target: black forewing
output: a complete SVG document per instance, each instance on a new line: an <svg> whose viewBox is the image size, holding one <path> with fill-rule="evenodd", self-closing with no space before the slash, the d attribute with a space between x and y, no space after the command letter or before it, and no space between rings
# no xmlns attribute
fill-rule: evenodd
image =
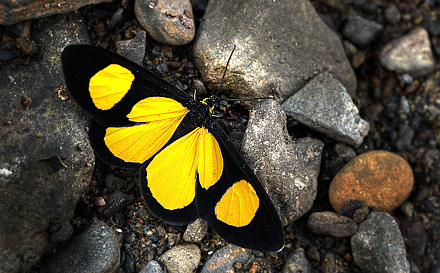
<svg viewBox="0 0 440 273"><path fill-rule="evenodd" d="M150 97L158 96L171 98L179 102L185 107L190 108L190 105L195 102L190 96L159 77L155 75L138 65L115 53L97 47L86 45L71 45L64 48L61 58L66 84L71 95L94 119L98 124L109 126L122 126L132 124L126 117L136 103L145 98ZM112 108L108 110L101 110L96 108L90 96L88 88L90 78L110 64L118 64L126 68L132 72L135 78L130 89L123 99Z"/></svg>
<svg viewBox="0 0 440 273"><path fill-rule="evenodd" d="M284 245L284 238L283 229L278 214L266 192L252 170L232 144L216 121L212 119L207 122L208 130L214 135L220 147L222 153L224 165L223 173L220 179L217 183L207 190L202 189L199 183L197 188L196 205L199 215L207 221L210 227L214 230L227 241L242 247L262 251L279 251ZM216 218L214 210L216 205L228 188L238 181L243 179L250 183L254 188L260 200L260 204L255 217L247 226L239 227L234 227L226 224Z"/></svg>
<svg viewBox="0 0 440 273"><path fill-rule="evenodd" d="M98 47L86 45L70 45L63 49L61 59L67 87L71 95L77 102L82 107L91 115L94 120L90 126L90 137L92 145L97 155L104 161L110 164L124 168L138 169L142 164L136 163L128 163L114 156L109 150L104 142L105 130L111 126L115 127L122 126L132 126L137 124L128 120L126 116L131 111L133 106L142 99L149 97L158 96L171 98L177 101L189 109L196 103L190 96L159 77L146 70L142 67L117 54ZM124 97L112 108L108 110L99 110L94 104L90 96L89 89L89 81L95 74L106 67L111 64L118 64L126 68L132 72L135 78L130 89Z"/></svg>

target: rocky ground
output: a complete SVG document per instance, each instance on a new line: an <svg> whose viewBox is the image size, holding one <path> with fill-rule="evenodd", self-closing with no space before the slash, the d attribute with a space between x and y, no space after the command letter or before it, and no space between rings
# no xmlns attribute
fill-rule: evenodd
<svg viewBox="0 0 440 273"><path fill-rule="evenodd" d="M435 0L417 1L398 1L332 0L292 3L288 1L243 4L232 1L192 1L193 12L189 14L187 2L178 7L166 7L167 1L160 2L122 0L83 7L64 15L55 15L10 26L3 12L0 28L0 82L1 138L6 142L0 149L0 193L1 209L0 272L142 272L224 272L229 270L243 272L440 272L440 188L439 100L440 84L440 2ZM135 180L136 172L121 170L94 159L87 137L87 115L76 106L65 89L59 63L60 50L69 43L86 43L116 51L169 81L181 89L202 99L217 89L233 44L237 46L222 91L222 97L251 98L272 96L277 99L255 103L224 101L215 109L214 115L231 139L266 186L285 226L285 248L277 253L264 253L242 249L227 243L203 222L197 221L187 227L171 226L154 218L145 206ZM164 35L164 21L180 18L173 36ZM165 10L162 17L149 14L152 5ZM181 14L172 12L185 9Z"/></svg>

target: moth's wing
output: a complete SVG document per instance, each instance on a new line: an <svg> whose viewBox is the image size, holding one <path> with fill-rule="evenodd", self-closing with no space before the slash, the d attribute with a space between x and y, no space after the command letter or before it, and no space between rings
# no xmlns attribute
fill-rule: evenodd
<svg viewBox="0 0 440 273"><path fill-rule="evenodd" d="M283 248L284 244L284 235L282 226L278 214L266 192L252 170L239 153L233 146L228 138L216 121L212 120L209 123L208 129L215 137L221 150L224 165L222 174L218 182L206 190L201 187L198 182L196 205L197 209L199 215L208 222L209 226L213 229L228 242L246 248L263 251L277 251ZM256 194L258 201L258 207L254 213L256 203L250 204L257 199L247 196L249 194ZM236 214L245 215L240 217L240 223L233 219ZM250 193L253 189L255 193ZM221 207L215 207L221 204ZM233 220L226 220L229 218Z"/></svg>
<svg viewBox="0 0 440 273"><path fill-rule="evenodd" d="M86 45L71 45L64 48L61 57L62 66L64 73L66 85L71 95L94 119L98 123L102 125L115 126L121 126L134 123L127 120L127 114L131 111L133 106L144 98L153 97L161 97L172 98L180 103L185 107L194 101L191 97L166 81L146 70L142 67L117 54L98 47ZM100 97L94 100L90 90L91 85L101 90L105 90L110 94L104 99L104 103L100 104L99 101ZM102 89L103 84L105 88Z"/></svg>
<svg viewBox="0 0 440 273"><path fill-rule="evenodd" d="M196 160L195 151L196 148L188 144L188 139L191 140L191 133L196 127L186 117L179 126L170 141L151 159L141 166L138 177L138 181L144 200L150 211L154 216L168 223L178 225L185 225L190 223L198 218L197 212L195 206L196 185L197 179L195 170L189 170ZM163 193L160 193L158 189L163 189Z"/></svg>

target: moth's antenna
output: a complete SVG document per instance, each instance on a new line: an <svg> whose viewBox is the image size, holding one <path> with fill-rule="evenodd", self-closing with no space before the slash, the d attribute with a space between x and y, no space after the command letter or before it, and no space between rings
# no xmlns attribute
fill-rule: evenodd
<svg viewBox="0 0 440 273"><path fill-rule="evenodd" d="M227 70L228 67L233 54L236 48L236 46L235 44L232 50L232 52L231 52L226 65L223 75L221 80L220 85L217 91L214 95L215 96L217 96L221 89L223 81L225 77Z"/></svg>
<svg viewBox="0 0 440 273"><path fill-rule="evenodd" d="M222 98L218 100L220 101L251 101L260 100L271 99L275 100L275 98L271 97L261 97L257 98L243 99L238 99Z"/></svg>

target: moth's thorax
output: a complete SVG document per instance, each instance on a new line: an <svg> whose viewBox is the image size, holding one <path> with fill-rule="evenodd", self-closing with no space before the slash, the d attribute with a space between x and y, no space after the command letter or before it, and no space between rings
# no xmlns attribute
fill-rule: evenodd
<svg viewBox="0 0 440 273"><path fill-rule="evenodd" d="M206 126L206 122L210 120L211 112L214 106L212 103L215 100L211 100L210 98L207 98L202 101L196 101L192 104L189 107L189 112L186 116L186 117L190 123L192 125L196 127Z"/></svg>

